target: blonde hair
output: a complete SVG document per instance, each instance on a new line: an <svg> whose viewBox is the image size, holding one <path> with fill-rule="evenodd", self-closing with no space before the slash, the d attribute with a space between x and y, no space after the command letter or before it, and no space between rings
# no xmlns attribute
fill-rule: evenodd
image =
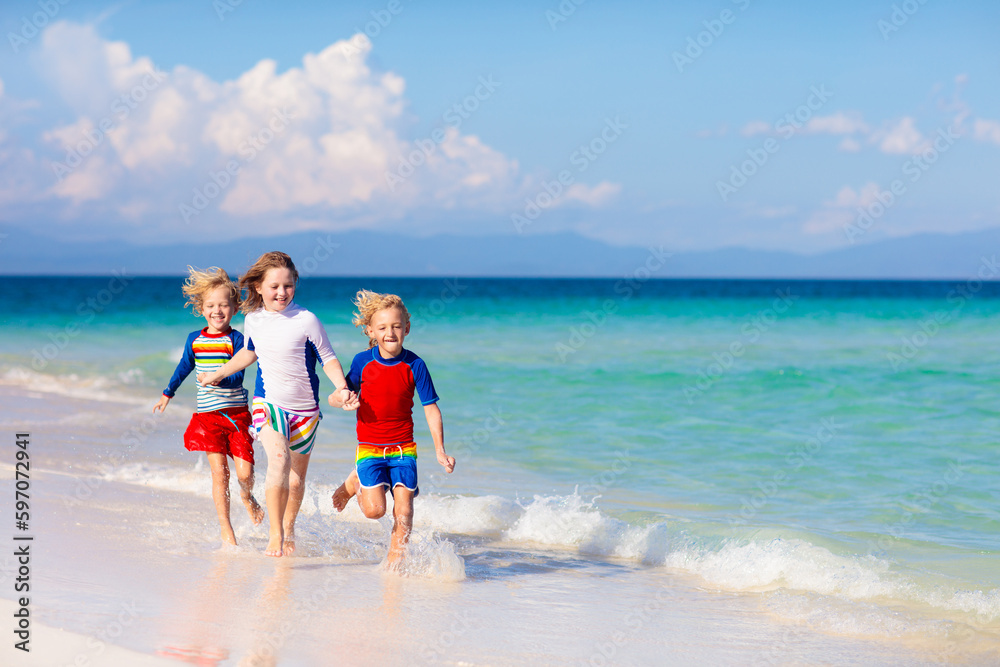
<svg viewBox="0 0 1000 667"><path fill-rule="evenodd" d="M278 250L261 255L257 260L239 279L239 291L244 294L241 310L244 314L256 311L263 307L263 297L257 292L256 288L261 285L268 270L275 268L284 268L290 270L294 282L297 283L298 273L289 255Z"/></svg>
<svg viewBox="0 0 1000 667"><path fill-rule="evenodd" d="M393 294L382 294L367 290L359 290L353 302L358 310L353 317L353 324L357 327L368 327L376 313L382 310L393 308L398 308L402 313L404 325L410 324L410 315L401 298ZM369 350L378 344L375 339L369 336Z"/></svg>
<svg viewBox="0 0 1000 667"><path fill-rule="evenodd" d="M240 308L240 296L236 285L225 271L218 267L211 267L205 270L198 270L188 265L189 275L181 291L187 299L185 307L190 305L196 317L202 315L205 295L209 292L220 287L224 287L228 289L231 302L235 308Z"/></svg>

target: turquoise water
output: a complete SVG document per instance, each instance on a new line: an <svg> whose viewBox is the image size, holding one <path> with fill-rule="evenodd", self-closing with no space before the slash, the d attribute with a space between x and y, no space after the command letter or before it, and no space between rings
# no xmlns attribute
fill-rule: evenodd
<svg viewBox="0 0 1000 667"><path fill-rule="evenodd" d="M723 281L634 281L327 279L303 280L296 299L323 320L339 356L348 360L367 343L350 324L350 298L359 287L400 293L415 319L406 346L425 358L440 394L449 451L458 459L458 471L447 479L434 471L430 455L420 473L428 497L506 497L539 515L551 509L555 522L506 526L504 539L578 548L596 558L621 557L693 573L710 588L753 591L779 589L918 610L921 614L995 630L1000 616L998 431L1000 290L992 284ZM46 390L51 383L154 401L174 368L186 333L204 324L182 308L179 279L134 279L113 295L105 278L7 280L16 298L3 319L0 373L5 382ZM322 475L324 455L339 463L349 458L350 422L338 415L323 422L333 442L309 474ZM429 449L429 438L417 413L417 432ZM193 382L187 382L180 396L193 399Z"/></svg>

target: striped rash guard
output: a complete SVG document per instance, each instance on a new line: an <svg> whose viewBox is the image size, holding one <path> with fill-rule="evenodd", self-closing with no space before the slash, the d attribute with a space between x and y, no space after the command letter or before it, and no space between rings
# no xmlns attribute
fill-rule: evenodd
<svg viewBox="0 0 1000 667"><path fill-rule="evenodd" d="M168 397L174 397L177 390L192 370L199 374L203 372L209 373L215 371L231 359L235 353L243 348L244 338L239 331L232 329L224 333L212 334L205 329L193 332L187 337L181 359L163 394ZM210 412L226 408L247 407L247 391L242 387L244 372L240 371L222 380L217 386L198 385L196 413Z"/></svg>
<svg viewBox="0 0 1000 667"><path fill-rule="evenodd" d="M291 302L282 312L271 312L262 308L246 315L244 327L248 350L255 352L259 360L254 396L289 412L306 415L318 412L319 378L315 369L317 361L323 365L337 358L321 323L313 313Z"/></svg>

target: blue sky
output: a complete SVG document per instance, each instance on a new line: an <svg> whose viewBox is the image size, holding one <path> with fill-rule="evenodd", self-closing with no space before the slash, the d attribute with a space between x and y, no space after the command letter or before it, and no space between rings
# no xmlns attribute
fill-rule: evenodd
<svg viewBox="0 0 1000 667"><path fill-rule="evenodd" d="M614 244L663 245L682 251L734 246L814 252L925 232L960 232L1000 226L1000 196L995 185L1000 147L1000 48L994 39L1000 8L996 3L924 1L814 3L735 1L656 3L584 1L462 4L403 0L344 4L247 1L103 2L5 2L0 23L0 224L8 234L23 230L56 236L164 244L196 236L210 242L308 229L370 229L399 234L538 234L570 230Z"/></svg>

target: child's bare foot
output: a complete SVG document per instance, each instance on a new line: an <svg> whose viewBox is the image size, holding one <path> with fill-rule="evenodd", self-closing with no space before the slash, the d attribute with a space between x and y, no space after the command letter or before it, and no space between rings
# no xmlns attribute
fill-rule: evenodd
<svg viewBox="0 0 1000 667"><path fill-rule="evenodd" d="M383 564L384 571L397 574L402 574L403 570L403 554L400 550L394 553L391 549Z"/></svg>
<svg viewBox="0 0 1000 667"><path fill-rule="evenodd" d="M349 475L345 481L337 488L332 497L333 506L339 512L343 511L349 501L358 491L360 487L360 482L355 468Z"/></svg>
<svg viewBox="0 0 1000 667"><path fill-rule="evenodd" d="M265 556L278 557L283 556L283 537L279 535L277 536L271 536L265 551Z"/></svg>
<svg viewBox="0 0 1000 667"><path fill-rule="evenodd" d="M227 531L226 527L221 530L221 537L223 544L235 546L237 545L235 535L231 527Z"/></svg>
<svg viewBox="0 0 1000 667"><path fill-rule="evenodd" d="M346 481L336 489L332 496L332 502L335 509L339 512L343 511L353 495L347 490Z"/></svg>
<svg viewBox="0 0 1000 667"><path fill-rule="evenodd" d="M248 498L242 498L243 502L254 525L260 525L265 515L265 511L251 494Z"/></svg>
<svg viewBox="0 0 1000 667"><path fill-rule="evenodd" d="M394 530L385 562L385 567L386 571L398 573L402 572L406 551L407 542L398 542L399 538Z"/></svg>
<svg viewBox="0 0 1000 667"><path fill-rule="evenodd" d="M294 554L295 548L295 541L294 536L290 537L286 536L283 543L283 552L285 556L290 556Z"/></svg>

